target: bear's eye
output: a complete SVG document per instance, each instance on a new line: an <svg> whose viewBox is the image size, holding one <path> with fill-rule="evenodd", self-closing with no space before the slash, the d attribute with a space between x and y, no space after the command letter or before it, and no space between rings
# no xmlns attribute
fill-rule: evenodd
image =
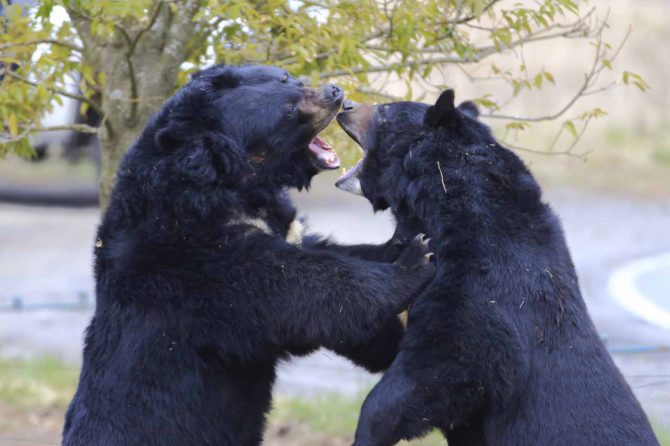
<svg viewBox="0 0 670 446"><path fill-rule="evenodd" d="M286 73L282 75L280 79L280 82L284 83L288 82L289 77L290 76Z"/></svg>
<svg viewBox="0 0 670 446"><path fill-rule="evenodd" d="M287 109L287 113L290 118L291 116L291 118L295 116L297 112L297 107L294 105L289 105Z"/></svg>

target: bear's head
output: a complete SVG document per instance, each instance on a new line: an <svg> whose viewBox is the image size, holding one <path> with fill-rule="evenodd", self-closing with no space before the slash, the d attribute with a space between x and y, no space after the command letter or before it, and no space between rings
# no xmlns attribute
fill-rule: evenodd
<svg viewBox="0 0 670 446"><path fill-rule="evenodd" d="M362 104L345 101L342 112L337 115L337 121L345 131L361 148L364 154L362 159L339 179L336 184L340 189L366 197L377 211L388 208L396 191L396 184L407 164L406 157L411 157L410 150L418 145L426 136L437 137L441 141L448 141L451 147L466 147L476 144L491 144L495 142L488 127L478 120L479 111L474 103L467 101L455 107L453 90L445 90L433 106L416 102L399 102L376 105Z"/></svg>
<svg viewBox="0 0 670 446"><path fill-rule="evenodd" d="M124 158L117 173L117 181L110 205L111 213L126 215L135 220L154 214L174 214L178 219L191 215L203 217L214 212L235 212L232 208L262 206L259 201L266 201L286 187L307 188L312 177L321 170L339 168L339 158L335 152L318 134L330 123L340 109L344 96L343 90L333 84L312 89L280 68L266 66L227 66L217 65L194 74L190 82L173 95L150 120L141 135Z"/></svg>
<svg viewBox="0 0 670 446"><path fill-rule="evenodd" d="M335 117L344 99L343 90L334 84L312 89L280 68L268 66L229 66L217 65L194 74L191 81L170 98L149 124L138 144L139 149L153 152L156 156L177 158L183 171L176 178L192 178L196 182L210 179L240 188L242 183L270 183L279 186L305 187L319 170L339 168L338 154L318 135Z"/></svg>

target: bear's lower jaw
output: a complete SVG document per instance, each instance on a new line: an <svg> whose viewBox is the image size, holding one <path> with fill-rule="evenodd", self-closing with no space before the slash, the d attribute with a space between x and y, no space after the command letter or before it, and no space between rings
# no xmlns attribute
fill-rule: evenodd
<svg viewBox="0 0 670 446"><path fill-rule="evenodd" d="M314 163L317 168L327 170L336 169L340 167L340 161L336 151L317 134L309 143L308 147Z"/></svg>
<svg viewBox="0 0 670 446"><path fill-rule="evenodd" d="M342 176L338 179L336 183L336 187L347 192L354 193L352 194L363 196L362 188L359 177L361 168L364 158L356 163L349 171L345 171Z"/></svg>

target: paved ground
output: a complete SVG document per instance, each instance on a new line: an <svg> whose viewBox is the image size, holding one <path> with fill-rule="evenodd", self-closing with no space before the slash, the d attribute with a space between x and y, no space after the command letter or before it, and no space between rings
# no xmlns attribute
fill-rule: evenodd
<svg viewBox="0 0 670 446"><path fill-rule="evenodd" d="M0 204L0 354L28 356L48 353L57 355L72 363L79 361L83 330L90 317L92 293L91 254L98 211L93 209L30 208ZM613 300L607 290L610 272L631 260L670 251L670 200L652 202L599 196L579 191L556 190L548 193L547 198L561 216L588 305L598 329L608 338L608 345L618 351L638 351L650 347L670 348L670 331L659 328L631 314ZM392 234L392 224L388 214L373 215L366 201L337 192L299 194L296 199L301 211L308 216L311 228L345 242L384 241ZM364 391L378 378L361 371L333 354L321 352L283 365L280 369L277 392L290 395L308 395L332 391L351 393ZM670 351L651 353L617 353L615 358L648 411L656 418L670 424ZM661 305L670 308L670 286L667 275L661 270L640 278L642 289ZM329 192L333 178L325 177L319 180ZM11 305L23 305L22 311L11 310Z"/></svg>
<svg viewBox="0 0 670 446"><path fill-rule="evenodd" d="M641 275L638 281L638 286L643 294L647 296L655 303L667 313L670 313L670 268L665 267L663 268L658 268Z"/></svg>

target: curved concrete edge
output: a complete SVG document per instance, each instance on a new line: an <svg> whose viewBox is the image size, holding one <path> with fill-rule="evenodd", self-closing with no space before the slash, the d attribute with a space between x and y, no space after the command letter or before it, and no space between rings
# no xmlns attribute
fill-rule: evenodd
<svg viewBox="0 0 670 446"><path fill-rule="evenodd" d="M0 185L0 203L5 203L34 206L46 206L69 207L81 208L98 206L98 190L92 186L91 188L43 187L21 188L16 186L8 186Z"/></svg>
<svg viewBox="0 0 670 446"><path fill-rule="evenodd" d="M635 281L641 274L660 268L670 268L670 253L665 253L659 255L647 257L630 262L618 268L611 273L608 283L608 290L610 295L624 308L633 314L656 326L670 330L670 315L667 311L648 299L637 287Z"/></svg>

